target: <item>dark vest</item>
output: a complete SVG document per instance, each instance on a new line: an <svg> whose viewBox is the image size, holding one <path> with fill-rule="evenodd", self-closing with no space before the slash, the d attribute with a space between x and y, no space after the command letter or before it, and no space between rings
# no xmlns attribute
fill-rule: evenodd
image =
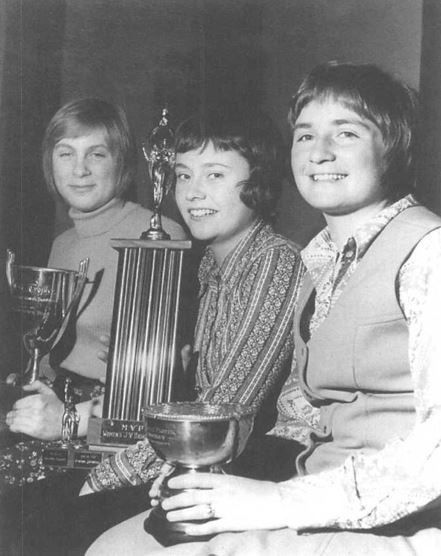
<svg viewBox="0 0 441 556"><path fill-rule="evenodd" d="M385 227L369 248L326 318L314 332L311 339L305 343L300 332L305 309L315 289L309 277L305 277L295 318L295 341L300 384L305 397L315 406L320 408L320 422L322 434L312 434L310 447L298 457L299 473L315 473L340 465L355 450L368 454L381 450L389 440L407 437L415 421L415 405L412 378L410 373L408 351L408 327L397 299L397 282L400 269L421 239L432 230L441 226L441 219L420 205L404 210Z"/></svg>

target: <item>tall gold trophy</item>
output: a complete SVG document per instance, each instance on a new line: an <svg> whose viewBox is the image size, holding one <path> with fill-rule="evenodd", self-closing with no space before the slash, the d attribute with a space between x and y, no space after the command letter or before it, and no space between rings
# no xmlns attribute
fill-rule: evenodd
<svg viewBox="0 0 441 556"><path fill-rule="evenodd" d="M175 159L173 133L168 122L168 111L164 109L158 126L154 128L148 139L143 145L143 152L147 162L153 187L153 213L149 229L138 239L114 239L111 244L118 252L118 267L115 291L113 315L102 418L93 418L89 420L88 443L96 449L113 450L145 438L142 408L148 405L171 400L173 393L173 380L178 362L177 333L182 269L184 252L192 247L190 241L172 240L162 228L161 219L161 205L173 182L174 163Z"/></svg>

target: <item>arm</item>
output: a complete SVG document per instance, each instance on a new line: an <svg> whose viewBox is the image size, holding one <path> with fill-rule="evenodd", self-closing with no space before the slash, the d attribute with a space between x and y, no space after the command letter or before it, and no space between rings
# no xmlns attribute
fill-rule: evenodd
<svg viewBox="0 0 441 556"><path fill-rule="evenodd" d="M81 493L85 494L91 491L95 492L142 484L157 476L162 465L163 461L158 458L147 441L145 440L129 447L107 458L90 472L86 482L89 489L83 487Z"/></svg>
<svg viewBox="0 0 441 556"><path fill-rule="evenodd" d="M298 488L302 491L306 487L304 501L305 514L313 512L313 501L320 497L333 500L338 511L329 508L328 516L321 521L313 520L309 526L315 527L328 526L357 528L370 528L387 524L421 509L440 495L439 470L441 462L441 377L439 371L441 360L441 346L439 340L441 320L441 230L434 230L421 241L400 271L399 282L399 300L409 325L409 358L415 393L416 415L415 427L408 437L390 443L381 451L373 455L357 454L350 458L339 468L319 475L302 478L281 484L286 501L298 499ZM293 519L291 526L295 526L295 513L291 512Z"/></svg>

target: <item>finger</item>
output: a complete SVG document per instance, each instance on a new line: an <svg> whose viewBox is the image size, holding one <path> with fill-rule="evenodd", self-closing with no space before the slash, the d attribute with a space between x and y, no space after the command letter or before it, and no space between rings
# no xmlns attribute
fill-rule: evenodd
<svg viewBox="0 0 441 556"><path fill-rule="evenodd" d="M102 361L105 362L107 362L108 358L108 353L104 351L100 351L98 352L97 353L97 358Z"/></svg>
<svg viewBox="0 0 441 556"><path fill-rule="evenodd" d="M196 536L211 535L227 531L232 531L237 530L234 525L223 519L212 519L200 524L190 524L185 526L184 530L187 535Z"/></svg>
<svg viewBox="0 0 441 556"><path fill-rule="evenodd" d="M39 394L28 396L18 399L13 406L13 410L18 411L27 411L31 410L35 407L41 403L41 398Z"/></svg>
<svg viewBox="0 0 441 556"><path fill-rule="evenodd" d="M162 506L165 511L172 510L178 508L185 508L199 505L203 505L207 506L212 500L212 490L206 490L197 489L193 490L187 490L176 495L165 498L162 502Z"/></svg>
<svg viewBox="0 0 441 556"><path fill-rule="evenodd" d="M164 462L159 472L157 477L155 479L152 484L149 492L149 496L154 499L160 497L160 491L161 487L165 480L174 470L175 466L167 462Z"/></svg>
<svg viewBox="0 0 441 556"><path fill-rule="evenodd" d="M166 516L168 521L172 522L181 521L205 520L213 518L210 505L208 504L202 504L191 507L167 512Z"/></svg>
<svg viewBox="0 0 441 556"><path fill-rule="evenodd" d="M16 373L10 373L6 378L6 383L11 385L15 385L17 382L18 378L18 374Z"/></svg>
<svg viewBox="0 0 441 556"><path fill-rule="evenodd" d="M172 489L199 489L214 488L217 486L221 486L225 485L227 481L230 482L231 477L215 473L204 473L186 473L169 479L168 483L168 487Z"/></svg>
<svg viewBox="0 0 441 556"><path fill-rule="evenodd" d="M33 434L35 430L36 422L32 415L17 414L13 416L9 427L12 432L19 432L31 435Z"/></svg>
<svg viewBox="0 0 441 556"><path fill-rule="evenodd" d="M100 342L107 347L111 346L110 345L110 335L104 334L100 336L99 339Z"/></svg>
<svg viewBox="0 0 441 556"><path fill-rule="evenodd" d="M50 395L51 394L55 395L52 389L48 386L42 382L38 380L37 380L32 383L27 385L23 385L23 390L27 392L33 392L37 393Z"/></svg>

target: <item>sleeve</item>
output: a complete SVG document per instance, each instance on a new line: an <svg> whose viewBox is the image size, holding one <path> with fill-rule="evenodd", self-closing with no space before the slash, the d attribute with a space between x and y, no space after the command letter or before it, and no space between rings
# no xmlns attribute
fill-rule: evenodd
<svg viewBox="0 0 441 556"><path fill-rule="evenodd" d="M287 525L296 529L326 527L358 529L368 529L384 525L422 510L441 496L441 484L439 480L439 470L441 466L441 353L439 334L441 327L441 230L437 229L429 234L421 241L400 271L399 282L399 300L409 326L409 360L415 390L416 418L415 425L408 438L391 441L380 451L372 455L357 453L348 458L342 466L329 471L280 483L279 487L283 502L281 509L289 516ZM322 502L329 499L329 505Z"/></svg>
<svg viewBox="0 0 441 556"><path fill-rule="evenodd" d="M87 478L87 482L91 489L96 492L104 490L116 489L126 486L135 486L146 482L156 477L162 465L163 461L157 457L154 451L146 440L127 448L107 458L90 472Z"/></svg>
<svg viewBox="0 0 441 556"><path fill-rule="evenodd" d="M204 389L201 399L215 403L234 402L245 404L259 410L277 382L286 370L293 351L293 314L301 271L300 255L291 248L286 246L269 249L256 258L240 278L235 291L231 293L231 303L224 327L219 332L223 339L218 343L223 347L221 356L217 363L216 378L211 385Z"/></svg>

